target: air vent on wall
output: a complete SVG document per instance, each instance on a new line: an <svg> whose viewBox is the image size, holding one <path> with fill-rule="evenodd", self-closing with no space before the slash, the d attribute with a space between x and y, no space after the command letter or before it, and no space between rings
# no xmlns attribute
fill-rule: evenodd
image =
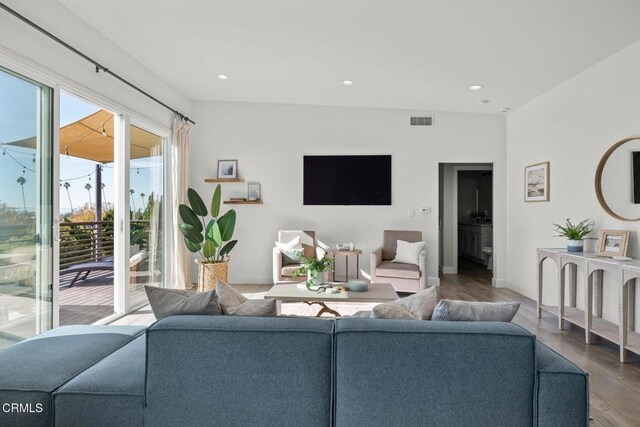
<svg viewBox="0 0 640 427"><path fill-rule="evenodd" d="M413 126L433 126L433 116L411 116L410 119L410 125Z"/></svg>

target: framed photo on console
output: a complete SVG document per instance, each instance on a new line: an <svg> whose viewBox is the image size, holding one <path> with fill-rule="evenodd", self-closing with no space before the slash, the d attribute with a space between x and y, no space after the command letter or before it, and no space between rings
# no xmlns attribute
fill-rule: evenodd
<svg viewBox="0 0 640 427"><path fill-rule="evenodd" d="M544 162L525 167L525 202L542 202L549 201L550 175L550 162Z"/></svg>
<svg viewBox="0 0 640 427"><path fill-rule="evenodd" d="M622 230L602 230L600 232L597 250L598 255L614 257L612 256L626 257L627 255L630 231Z"/></svg>
<svg viewBox="0 0 640 427"><path fill-rule="evenodd" d="M236 179L237 175L238 161L236 160L218 160L218 168L217 179Z"/></svg>

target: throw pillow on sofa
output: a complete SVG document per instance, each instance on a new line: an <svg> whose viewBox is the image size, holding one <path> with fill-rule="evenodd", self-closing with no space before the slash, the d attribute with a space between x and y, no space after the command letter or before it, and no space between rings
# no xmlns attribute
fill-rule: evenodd
<svg viewBox="0 0 640 427"><path fill-rule="evenodd" d="M520 303L516 302L478 302L460 301L444 299L438 302L433 314L432 320L453 321L483 321L510 322L518 311Z"/></svg>
<svg viewBox="0 0 640 427"><path fill-rule="evenodd" d="M218 281L216 285L216 290L220 306L224 315L252 316L259 317L274 317L278 315L276 301L275 299L253 300L248 299L238 291L222 281Z"/></svg>
<svg viewBox="0 0 640 427"><path fill-rule="evenodd" d="M174 315L218 315L222 314L221 308L215 291L202 292L198 292L186 290L168 289L145 285L145 291L154 315L157 320Z"/></svg>
<svg viewBox="0 0 640 427"><path fill-rule="evenodd" d="M372 318L415 320L427 320L431 319L433 313L437 303L437 288L434 286L407 297L401 298L394 301L376 305L373 309L371 315Z"/></svg>
<svg viewBox="0 0 640 427"><path fill-rule="evenodd" d="M282 242L275 242L276 247L277 247L282 255L282 266L289 265L298 264L301 262L301 258L304 252L300 236L297 236L289 242L284 243Z"/></svg>
<svg viewBox="0 0 640 427"><path fill-rule="evenodd" d="M397 242L396 257L390 262L397 263L402 263L409 264L420 265L420 254L423 250L427 242L410 242L399 240Z"/></svg>

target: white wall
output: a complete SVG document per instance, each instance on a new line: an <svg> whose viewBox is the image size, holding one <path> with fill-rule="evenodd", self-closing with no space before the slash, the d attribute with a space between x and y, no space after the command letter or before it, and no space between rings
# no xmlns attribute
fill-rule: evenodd
<svg viewBox="0 0 640 427"><path fill-rule="evenodd" d="M589 218L595 221L597 229L632 229L630 256L640 257L639 223L618 221L608 216L597 202L594 187L594 177L597 165L604 152L617 141L627 137L640 135L640 80L637 73L640 68L640 43L636 43L582 73L510 114L507 121L508 207L509 216L508 239L508 279L510 288L536 299L536 247L562 247L566 242L560 238L553 238L552 222L562 222L569 217L576 220ZM543 161L551 161L551 201L547 203L523 203L524 166ZM617 323L617 294L613 280L605 274L604 299L604 318ZM546 276L545 304L557 305L555 271L552 261L547 262L549 272ZM583 307L584 286L578 286L578 306ZM595 242L589 242L589 249L594 250Z"/></svg>
<svg viewBox="0 0 640 427"><path fill-rule="evenodd" d="M192 109L199 122L193 132L191 148L191 184L209 198L214 184L205 184L202 179L215 176L217 159L238 159L240 177L262 183L263 206L237 206L238 219L236 235L240 242L232 254L230 266L230 282L270 283L271 279L271 251L278 229L316 229L319 239L332 246L335 242L352 241L365 251L360 260L362 270L369 271L369 253L382 243L382 230L395 228L421 230L428 245L428 274L432 284L438 279L438 162L488 162L496 164L497 194L499 210L496 215L505 225L502 230L496 230L497 253L504 253L506 228L505 207L505 132L504 117L497 115L447 113L435 113L434 128L409 127L409 116L415 111L219 102L193 102ZM304 154L393 154L392 207L351 206L302 206L302 158ZM224 184L223 197L246 195L246 184ZM418 211L423 206L432 208L431 215L421 216ZM408 208L416 208L416 217L407 217ZM504 272L505 264L498 262ZM342 269L342 259L337 266Z"/></svg>
<svg viewBox="0 0 640 427"><path fill-rule="evenodd" d="M164 108L104 73L97 74L91 64L77 56L3 10L0 10L0 64L16 71L12 64L12 58L18 58L20 63L24 58L41 70L56 74L76 87L82 87L104 99L110 100L163 126L170 128L173 114ZM4 3L68 43L181 112L189 115L190 101L140 63L127 54L116 45L76 16L57 1L30 1L8 0ZM97 15L101 11L96 9Z"/></svg>

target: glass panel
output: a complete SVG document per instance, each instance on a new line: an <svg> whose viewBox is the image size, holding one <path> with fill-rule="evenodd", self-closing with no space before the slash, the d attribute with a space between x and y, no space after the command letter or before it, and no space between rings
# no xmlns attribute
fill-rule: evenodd
<svg viewBox="0 0 640 427"><path fill-rule="evenodd" d="M0 188L0 348L50 329L52 325L52 171L51 89L0 69L0 147L2 151L0 158L0 179L3 184Z"/></svg>
<svg viewBox="0 0 640 427"><path fill-rule="evenodd" d="M90 324L114 314L114 194L115 185L113 164L114 160L114 113L63 92L60 97L60 256L60 289L59 293L60 325L79 324Z"/></svg>
<svg viewBox="0 0 640 427"><path fill-rule="evenodd" d="M143 285L162 286L163 280L163 240L162 236L163 220L163 197L164 193L163 152L164 138L132 125L131 127L130 194L131 219L130 278L131 284L130 303L133 308L148 304Z"/></svg>

